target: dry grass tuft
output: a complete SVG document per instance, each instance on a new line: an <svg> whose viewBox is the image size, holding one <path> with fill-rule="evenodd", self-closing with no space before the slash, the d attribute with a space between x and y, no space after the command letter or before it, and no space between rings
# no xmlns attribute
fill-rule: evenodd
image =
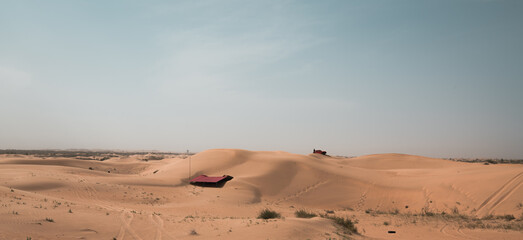
<svg viewBox="0 0 523 240"><path fill-rule="evenodd" d="M307 211L302 209L303 210L298 210L295 212L295 216L299 218L312 218L317 216L317 214L310 212Z"/></svg>
<svg viewBox="0 0 523 240"><path fill-rule="evenodd" d="M344 230L349 234L358 234L358 231L355 225L352 221L351 219L341 217L324 215L320 215L321 217L332 220Z"/></svg>
<svg viewBox="0 0 523 240"><path fill-rule="evenodd" d="M281 216L280 214L276 212L269 209L265 209L261 211L258 217L260 219L269 219L280 218Z"/></svg>

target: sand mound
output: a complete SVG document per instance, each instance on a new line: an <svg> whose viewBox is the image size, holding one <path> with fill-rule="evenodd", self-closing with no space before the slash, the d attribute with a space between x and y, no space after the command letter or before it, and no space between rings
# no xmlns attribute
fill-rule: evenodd
<svg viewBox="0 0 523 240"><path fill-rule="evenodd" d="M401 154L379 154L350 158L339 158L314 154L302 155L276 151L250 151L234 149L212 149L189 157L185 156L145 162L136 156L99 161L60 158L50 159L11 156L0 158L0 204L5 211L0 212L0 239L25 238L18 233L23 232L35 239L56 237L94 239L106 238L129 239L166 239L201 238L244 239L249 236L280 238L327 238L339 231L325 218L298 219L293 216L295 209L309 209L322 214L326 208L338 212L349 211L365 219L365 212L417 214L424 213L456 213L474 216L502 215L509 214L517 217L523 214L523 166L519 165L459 163L446 160ZM235 177L222 188L205 188L188 185L188 179L201 174L217 176L230 175ZM255 219L257 212L266 207L279 210L288 220L269 222ZM459 234L465 238L460 228L435 222L440 231L431 234L437 239ZM363 222L359 225L365 227L369 236L388 238L374 222ZM431 225L408 235L401 235L405 238L414 238L435 227ZM503 236L514 239L520 238L509 234ZM396 226L409 226L409 221ZM495 231L483 236L496 236ZM51 216L57 221L46 221ZM193 229L198 229L197 234L192 234Z"/></svg>
<svg viewBox="0 0 523 240"><path fill-rule="evenodd" d="M455 167L461 163L459 163L446 160L403 154L372 154L374 155L369 155L353 158L347 161L347 164L353 166L362 168L375 169L427 169L442 168Z"/></svg>
<svg viewBox="0 0 523 240"><path fill-rule="evenodd" d="M280 152L257 152L229 149L216 149L202 152L191 158L191 178L200 174L215 175L232 175L235 179L228 185L245 189L253 195L244 199L264 199L272 201L336 208L343 207L363 209L370 208L386 211L394 210L415 212L430 211L450 211L455 208L471 214L478 212L482 215L496 212L500 214L509 213L522 196L521 192L511 197L521 184L521 179L516 178L508 190L509 194L485 212L482 199L488 199L483 192L494 192L523 170L519 165L514 169L507 166L496 168L496 172L488 175L484 172L490 170L495 166L459 163L446 160L401 154L378 154L349 159L324 156L313 154L307 156ZM158 179L170 179L175 184L182 184L188 177L189 159L170 162L159 168ZM407 210L404 206L410 206Z"/></svg>

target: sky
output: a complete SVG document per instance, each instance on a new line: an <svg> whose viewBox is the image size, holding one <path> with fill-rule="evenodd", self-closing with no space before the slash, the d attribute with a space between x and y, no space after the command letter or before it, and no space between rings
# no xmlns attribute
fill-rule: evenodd
<svg viewBox="0 0 523 240"><path fill-rule="evenodd" d="M386 1L68 1L0 1L0 149L99 149L185 151L197 152L215 148L233 148L306 154L314 148L326 150L331 155L354 156L381 153L402 153L436 157L499 158L523 158L523 0Z"/></svg>

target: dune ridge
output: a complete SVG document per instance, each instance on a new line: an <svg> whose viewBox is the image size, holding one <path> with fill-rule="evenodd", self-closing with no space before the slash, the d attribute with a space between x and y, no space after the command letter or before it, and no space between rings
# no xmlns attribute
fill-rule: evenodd
<svg viewBox="0 0 523 240"><path fill-rule="evenodd" d="M19 232L24 232L43 239L80 237L86 239L98 239L102 236L120 239L155 239L204 238L241 239L251 234L250 227L257 228L254 239L263 237L303 239L312 237L327 238L337 231L328 219L316 218L306 220L293 217L294 209L310 209L320 213L325 209L361 216L364 220L367 212L404 214L411 216L428 213L456 213L479 217L494 215L508 215L519 216L523 214L523 167L519 165L485 165L478 163L467 163L403 154L376 154L350 158L333 157L316 154L303 155L277 151L252 151L237 149L211 149L192 156L177 156L160 160L144 161L138 156L115 157L102 161L6 155L0 158L0 198L3 210L0 231L0 239L20 238ZM188 185L188 180L201 174L214 175L230 175L235 177L222 188L205 188ZM277 209L286 215L286 221L264 222L255 218L258 211L266 207ZM360 227L368 230L355 238L387 238L373 222L362 220ZM460 229L448 224L441 227L438 222L440 230L435 236L449 236ZM518 239L521 235L509 232L503 237ZM55 224L43 220L52 215L56 218ZM267 230L279 225L279 230L268 234ZM192 228L198 228L198 235L188 234ZM406 234L397 236L407 239L413 236ZM295 228L303 230L296 233ZM234 233L227 231L234 228Z"/></svg>

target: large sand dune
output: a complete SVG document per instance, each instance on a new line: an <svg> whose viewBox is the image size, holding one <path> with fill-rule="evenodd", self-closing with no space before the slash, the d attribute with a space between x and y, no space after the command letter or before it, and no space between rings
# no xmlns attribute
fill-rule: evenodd
<svg viewBox="0 0 523 240"><path fill-rule="evenodd" d="M315 154L301 155L282 152L257 152L242 150L220 149L205 151L190 157L180 157L144 162L137 156L114 158L103 161L96 161L61 158L41 158L29 156L5 155L0 158L0 239L21 239L29 236L35 239L205 239L323 239L348 237L352 238L415 239L491 239L495 238L522 239L521 220L492 220L491 226L474 228L459 222L478 223L470 219L494 216L514 215L518 219L523 213L523 165L465 163L403 154L380 154L349 158L338 158ZM361 235L347 235L329 219L320 217L308 219L297 218L293 215L297 208L324 214L327 209L333 215L350 218L355 221ZM188 179L201 174L214 175L232 175L234 179L226 183L223 188L205 188L188 185ZM270 221L255 219L263 208L270 208L281 213L284 218ZM396 234L387 234L392 228Z"/></svg>

